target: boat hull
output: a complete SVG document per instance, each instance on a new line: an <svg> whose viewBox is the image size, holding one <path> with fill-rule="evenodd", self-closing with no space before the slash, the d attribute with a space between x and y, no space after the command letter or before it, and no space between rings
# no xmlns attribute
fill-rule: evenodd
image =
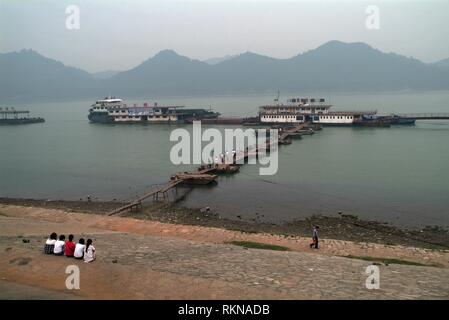
<svg viewBox="0 0 449 320"><path fill-rule="evenodd" d="M119 119L113 116L111 116L106 113L89 113L88 116L89 121L94 123L111 124L178 124L193 123L193 121L204 121L210 123L216 123L214 118L196 119L190 119L192 118L186 119L181 118L173 119L158 119L150 118L150 119L146 116L141 116L140 119L128 118L130 119Z"/></svg>
<svg viewBox="0 0 449 320"><path fill-rule="evenodd" d="M96 123L114 123L114 118L107 115L108 114L102 113L89 113L88 116L89 121Z"/></svg>
<svg viewBox="0 0 449 320"><path fill-rule="evenodd" d="M396 125L414 125L416 121L415 119L402 118L398 117L393 117L391 120L391 124Z"/></svg>
<svg viewBox="0 0 449 320"><path fill-rule="evenodd" d="M0 125L20 125L27 124L40 123L44 123L45 121L45 119L41 118L29 118L25 119L0 119Z"/></svg>

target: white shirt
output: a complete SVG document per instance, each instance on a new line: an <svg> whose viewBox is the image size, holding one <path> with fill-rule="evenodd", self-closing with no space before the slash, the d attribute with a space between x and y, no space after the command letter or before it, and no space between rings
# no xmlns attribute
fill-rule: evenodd
<svg viewBox="0 0 449 320"><path fill-rule="evenodd" d="M86 245L77 243L75 247L74 256L76 258L82 258L83 256L83 254L85 246Z"/></svg>
<svg viewBox="0 0 449 320"><path fill-rule="evenodd" d="M57 240L51 239L47 239L46 242L47 245L54 245L56 241Z"/></svg>
<svg viewBox="0 0 449 320"><path fill-rule="evenodd" d="M85 249L84 257L84 261L87 262L91 262L95 259L94 255L95 249L93 245L91 244L87 250L87 252Z"/></svg>
<svg viewBox="0 0 449 320"><path fill-rule="evenodd" d="M65 244L65 242L61 240L57 240L54 244L54 251L53 251L55 254L60 253L62 252Z"/></svg>

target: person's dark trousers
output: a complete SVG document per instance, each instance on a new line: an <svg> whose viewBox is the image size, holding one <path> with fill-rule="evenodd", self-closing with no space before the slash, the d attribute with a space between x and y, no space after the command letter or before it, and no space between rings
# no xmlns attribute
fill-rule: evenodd
<svg viewBox="0 0 449 320"><path fill-rule="evenodd" d="M313 241L314 242L310 243L310 248L311 248L315 247L314 248L318 249L318 239L317 237L313 237Z"/></svg>

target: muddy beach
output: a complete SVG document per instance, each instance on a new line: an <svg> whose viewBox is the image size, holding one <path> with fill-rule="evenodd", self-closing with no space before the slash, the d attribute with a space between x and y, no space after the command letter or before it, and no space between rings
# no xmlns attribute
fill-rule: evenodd
<svg viewBox="0 0 449 320"><path fill-rule="evenodd" d="M400 245L436 249L449 249L449 231L438 227L428 226L421 229L404 229L382 222L361 220L357 216L341 214L333 216L311 216L303 220L299 220L276 223L267 222L257 215L248 220L241 219L238 215L236 220L223 218L218 214L204 208L193 209L180 206L175 204L162 202L153 202L145 205L142 210L122 212L119 216L146 220L185 225L212 227L249 233L264 233L273 235L309 237L313 226L320 225L321 237L357 242L365 242L392 245ZM69 212L78 212L100 214L106 214L125 203L117 201L81 201L5 198L0 198L1 204L65 210Z"/></svg>

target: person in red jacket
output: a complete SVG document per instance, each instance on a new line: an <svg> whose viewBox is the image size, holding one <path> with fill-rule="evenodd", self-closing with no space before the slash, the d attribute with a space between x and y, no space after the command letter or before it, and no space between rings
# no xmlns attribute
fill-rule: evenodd
<svg viewBox="0 0 449 320"><path fill-rule="evenodd" d="M74 256L75 246L76 246L74 242L73 241L74 236L71 234L70 234L66 243L65 248L65 253L66 257L72 257Z"/></svg>

